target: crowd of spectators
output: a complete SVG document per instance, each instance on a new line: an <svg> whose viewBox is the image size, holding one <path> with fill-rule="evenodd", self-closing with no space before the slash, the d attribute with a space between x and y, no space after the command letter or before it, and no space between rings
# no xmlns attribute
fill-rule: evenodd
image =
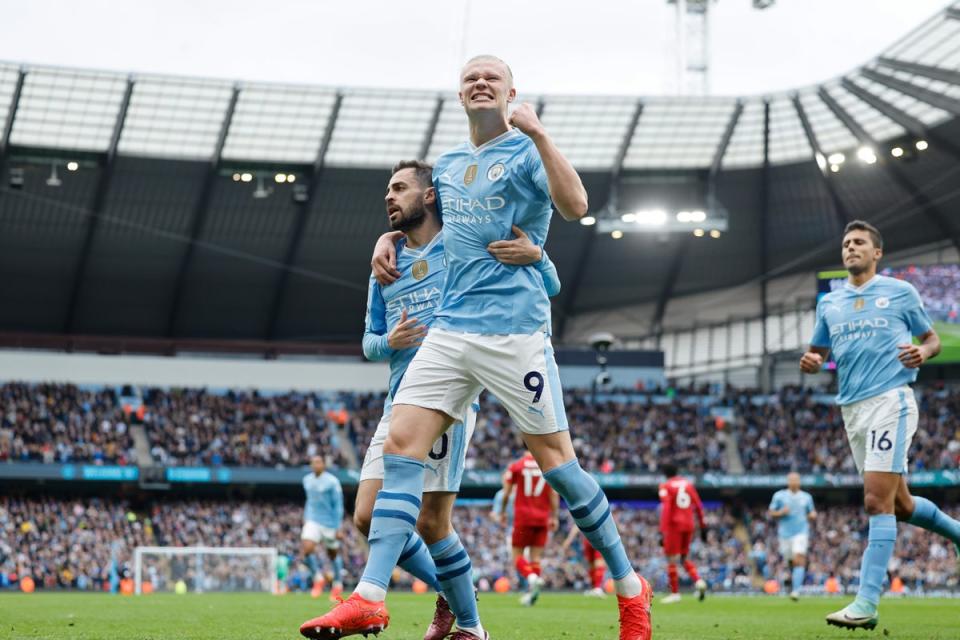
<svg viewBox="0 0 960 640"><path fill-rule="evenodd" d="M220 394L198 389L168 391L150 388L144 395L144 423L149 440L151 456L162 465L303 466L315 455L324 455L336 466L345 466L349 464L336 440L337 428L346 414L339 397L325 398L315 394L294 392L276 395L262 395L255 392L230 391Z"/></svg>
<svg viewBox="0 0 960 640"><path fill-rule="evenodd" d="M868 518L860 506L825 506L817 505L818 516L811 528L806 587L822 587L829 577L835 577L842 587L856 584L858 580L862 551L867 542ZM916 592L960 588L960 578L957 574L957 562L953 545L941 537L916 527L901 523L898 527L898 535L894 557L888 567L890 577L899 577L909 591ZM743 519L748 529L751 543L750 555L762 577L783 580L788 577L787 559L778 556L776 523L767 517L765 508L757 507L747 511ZM960 517L960 506L954 505L944 510L954 518Z"/></svg>
<svg viewBox="0 0 960 640"><path fill-rule="evenodd" d="M293 588L310 588L309 574L298 552L303 503L287 501L160 500L137 505L121 499L79 498L75 499L0 497L0 586L16 587L19 579L29 575L42 589L108 590L117 579L132 576L133 549L139 545L237 547L274 547L291 562L287 582ZM695 541L691 554L713 591L757 591L766 579L787 577L786 560L777 556L776 525L766 517L766 507L715 506L707 510L708 542ZM856 586L862 549L866 542L867 520L858 506L818 506L819 516L812 527L807 589L820 589L831 575L845 587ZM913 592L959 588L953 551L943 539L907 525L901 525L896 556L889 569ZM455 508L454 521L466 547L470 550L476 583L481 590L489 589L503 575L516 584L505 528L491 520L489 505L474 504ZM620 503L613 508L630 557L658 591L666 589L666 573L657 530L657 512L647 504ZM584 590L589 584L578 541L565 551L559 546L572 522L565 515L544 556L544 575L548 588ZM347 516L342 529L347 584L351 584L361 575L367 547ZM165 591L173 588L169 570L156 556L144 564L144 576ZM233 564L215 561L206 571L211 575L221 572L222 584L242 579L245 565L239 559ZM394 578L402 586L410 585L411 577L399 571ZM960 517L960 507L955 505L947 510ZM192 557L186 570L194 570ZM262 566L257 577L265 578Z"/></svg>
<svg viewBox="0 0 960 640"><path fill-rule="evenodd" d="M30 385L13 383L0 386L0 461L83 462L124 465L138 463L131 428L143 428L151 461L163 465L300 467L314 455L324 455L333 467L356 468L364 454L382 414L384 395L364 393L307 393L259 394L259 392L145 389L140 411L124 410L113 389L85 390L69 385ZM843 429L841 412L826 392L787 386L773 394L731 389L602 393L594 397L590 392L569 389L565 397L571 433L583 466L594 471L656 472L659 465L669 460L689 474L731 470L727 448L735 441L744 470L755 473L808 472L855 473ZM911 470L956 469L960 463L960 390L917 384L921 423L910 450ZM522 441L508 414L492 395L482 395L475 433L467 452L466 469L498 469L523 451ZM727 420L717 418L717 408L728 411Z"/></svg>
<svg viewBox="0 0 960 640"><path fill-rule="evenodd" d="M129 416L125 414L115 390L108 388L97 390L83 390L68 384L31 384L9 383L0 385L0 462L8 460L18 461L59 462L88 461L99 463L124 465L136 463L136 454L129 431Z"/></svg>
<svg viewBox="0 0 960 640"><path fill-rule="evenodd" d="M881 274L910 282L918 290L927 312L932 320L950 323L960 323L960 264L942 264L940 265L912 265L907 267L882 269Z"/></svg>
<svg viewBox="0 0 960 640"><path fill-rule="evenodd" d="M792 470L820 473L856 473L845 435L841 412L829 395L791 387L769 395L744 395L735 399L739 425L737 429L738 445L744 467L749 473L778 473ZM915 391L918 400L919 424L909 452L910 470L958 469L960 462L960 390L917 385Z"/></svg>

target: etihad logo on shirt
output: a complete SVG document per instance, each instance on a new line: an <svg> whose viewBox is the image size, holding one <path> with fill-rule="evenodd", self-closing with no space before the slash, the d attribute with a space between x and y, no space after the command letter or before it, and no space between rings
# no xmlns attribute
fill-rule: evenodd
<svg viewBox="0 0 960 640"><path fill-rule="evenodd" d="M506 206L506 201L503 197L497 196L488 196L480 199L476 198L453 198L443 200L444 216L445 221L448 211L463 213L477 214L480 212L487 212L496 211L502 209Z"/></svg>
<svg viewBox="0 0 960 640"><path fill-rule="evenodd" d="M438 306L441 290L435 286L427 286L398 296L387 303L387 308L388 312L399 312L403 309L407 310L408 314L412 315L420 311Z"/></svg>
<svg viewBox="0 0 960 640"><path fill-rule="evenodd" d="M833 336L854 331L858 331L874 329L882 329L889 328L889 320L881 317L875 318L866 318L845 322L840 322L831 326L830 331L831 336Z"/></svg>
<svg viewBox="0 0 960 640"><path fill-rule="evenodd" d="M866 318L845 322L841 322L834 325L830 326L830 336L834 348L847 342L866 339L876 336L878 330L889 328L890 324L888 319L880 317L876 318Z"/></svg>

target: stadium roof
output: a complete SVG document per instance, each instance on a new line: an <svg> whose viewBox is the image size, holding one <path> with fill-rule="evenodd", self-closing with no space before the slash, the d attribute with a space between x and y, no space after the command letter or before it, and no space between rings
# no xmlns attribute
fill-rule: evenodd
<svg viewBox="0 0 960 640"><path fill-rule="evenodd" d="M456 96L431 92L288 86L0 64L0 169L23 169L23 188L0 183L0 273L6 294L0 312L0 331L259 339L354 340L362 316L369 250L385 223L381 198L387 168L403 157L433 158L465 137L466 121ZM684 234L632 234L618 242L592 228L555 222L548 246L565 286L554 308L558 321L580 312L666 298L835 262L838 231L845 220L864 216L884 227L893 249L960 237L955 176L960 154L960 2L920 26L877 59L843 77L788 93L738 98L665 98L520 96L536 105L553 137L584 176L594 216L611 220L654 199L672 211L718 204L726 217L726 232L717 240ZM893 145L906 151L902 159L889 155ZM78 171L65 171L68 160L78 164Z"/></svg>

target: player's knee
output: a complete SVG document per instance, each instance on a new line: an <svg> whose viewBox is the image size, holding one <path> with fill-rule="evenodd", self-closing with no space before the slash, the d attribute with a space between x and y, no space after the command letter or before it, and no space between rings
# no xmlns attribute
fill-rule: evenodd
<svg viewBox="0 0 960 640"><path fill-rule="evenodd" d="M866 513L871 516L890 512L889 500L876 493L866 493L864 497L864 508Z"/></svg>
<svg viewBox="0 0 960 640"><path fill-rule="evenodd" d="M301 549L304 554L309 554L313 553L316 545L313 541L307 540L301 540Z"/></svg>
<svg viewBox="0 0 960 640"><path fill-rule="evenodd" d="M441 518L437 518L435 514L429 513L426 511L421 511L417 523L417 530L424 542L428 544L433 544L447 537L453 530L449 520L445 520Z"/></svg>

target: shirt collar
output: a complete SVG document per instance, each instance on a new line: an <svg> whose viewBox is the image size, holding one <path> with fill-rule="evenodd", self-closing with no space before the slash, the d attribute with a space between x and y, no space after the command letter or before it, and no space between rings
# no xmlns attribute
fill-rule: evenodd
<svg viewBox="0 0 960 640"><path fill-rule="evenodd" d="M882 276L876 273L873 277L862 285L858 287L853 286L849 281L846 281L844 285L845 288L856 293L862 293L869 287L874 283L880 280Z"/></svg>
<svg viewBox="0 0 960 640"><path fill-rule="evenodd" d="M476 154L498 145L499 144L513 137L518 134L518 130L514 128L511 128L502 134L484 143L479 146L475 146L470 140L467 141L468 147L472 153Z"/></svg>

